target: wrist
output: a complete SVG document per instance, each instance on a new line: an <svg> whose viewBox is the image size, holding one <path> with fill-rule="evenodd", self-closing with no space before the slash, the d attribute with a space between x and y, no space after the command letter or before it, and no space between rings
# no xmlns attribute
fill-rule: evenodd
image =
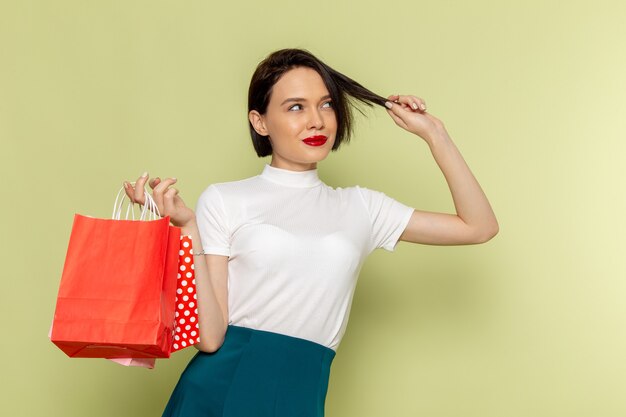
<svg viewBox="0 0 626 417"><path fill-rule="evenodd" d="M196 220L195 216L194 216L185 223L184 225L180 226L181 230L181 234L186 235L191 235L189 236L196 234L198 229Z"/></svg>
<svg viewBox="0 0 626 417"><path fill-rule="evenodd" d="M444 131L436 131L426 137L425 140L429 146L431 148L451 143L453 141L448 134Z"/></svg>

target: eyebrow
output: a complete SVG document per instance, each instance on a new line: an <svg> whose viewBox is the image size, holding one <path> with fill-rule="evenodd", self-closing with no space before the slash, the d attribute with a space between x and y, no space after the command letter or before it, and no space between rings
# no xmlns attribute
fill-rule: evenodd
<svg viewBox="0 0 626 417"><path fill-rule="evenodd" d="M285 100L281 103L281 106L289 102L306 102L307 100L303 98L297 97L292 97L294 98L289 98ZM326 95L322 97L321 96L320 101L322 101L331 98L331 96L330 95Z"/></svg>

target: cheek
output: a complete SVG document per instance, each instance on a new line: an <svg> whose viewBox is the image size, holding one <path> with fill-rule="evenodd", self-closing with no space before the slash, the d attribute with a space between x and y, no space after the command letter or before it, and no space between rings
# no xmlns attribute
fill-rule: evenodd
<svg viewBox="0 0 626 417"><path fill-rule="evenodd" d="M297 131L300 130L300 124L293 118L275 118L267 126L270 131L270 136L279 137L285 136Z"/></svg>
<svg viewBox="0 0 626 417"><path fill-rule="evenodd" d="M326 124L326 126L336 132L337 126L337 120L335 114L333 113L327 117Z"/></svg>

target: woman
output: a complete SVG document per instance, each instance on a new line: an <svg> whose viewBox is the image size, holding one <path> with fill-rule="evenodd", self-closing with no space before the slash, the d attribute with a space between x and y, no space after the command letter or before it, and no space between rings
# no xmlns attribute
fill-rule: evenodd
<svg viewBox="0 0 626 417"><path fill-rule="evenodd" d="M289 49L274 52L258 65L249 88L249 123L254 148L259 156L271 155L271 162L260 175L239 181L210 185L200 196L195 213L187 207L174 187L176 178L150 180L154 198L162 215L170 215L172 223L193 239L200 331L199 351L182 374L163 416L226 416L230 417L281 416L323 416L330 366L345 329L358 273L366 256L377 247L393 250L398 240L433 245L473 244L488 241L499 231L489 202L440 121L426 111L424 100L411 95L392 95L386 100L329 67L305 50ZM351 136L351 98L369 105L373 103L384 106L395 124L425 140L447 181L458 213L448 214L414 210L380 193L360 187L332 188L319 181L316 165ZM144 203L143 189L148 177L146 173L137 180L134 188L126 182L126 193L136 202Z"/></svg>

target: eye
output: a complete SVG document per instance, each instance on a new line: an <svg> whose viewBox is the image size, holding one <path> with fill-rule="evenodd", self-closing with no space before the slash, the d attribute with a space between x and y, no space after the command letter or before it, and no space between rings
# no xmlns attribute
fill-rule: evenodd
<svg viewBox="0 0 626 417"><path fill-rule="evenodd" d="M290 111L302 110L302 105L300 104L294 104L293 106L289 107L288 111L289 110Z"/></svg>
<svg viewBox="0 0 626 417"><path fill-rule="evenodd" d="M329 101L325 102L322 106L324 108L331 108L333 107L332 102L333 101Z"/></svg>

